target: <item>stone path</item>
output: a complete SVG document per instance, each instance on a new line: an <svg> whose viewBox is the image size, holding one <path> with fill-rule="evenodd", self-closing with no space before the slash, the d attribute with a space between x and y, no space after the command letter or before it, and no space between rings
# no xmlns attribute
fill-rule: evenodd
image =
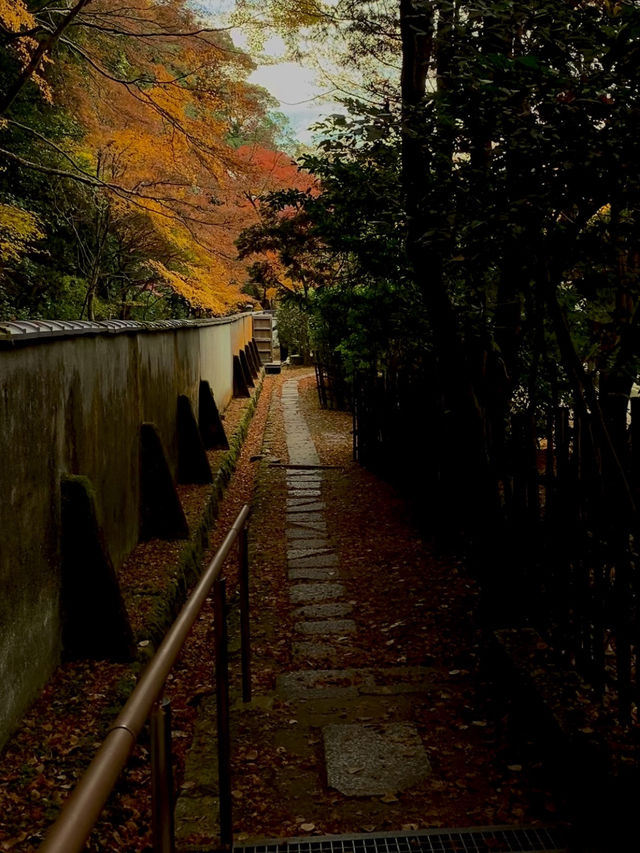
<svg viewBox="0 0 640 853"><path fill-rule="evenodd" d="M312 438L298 403L298 379L290 379L283 384L282 405L289 459L287 470L286 524L288 577L291 582L289 593L291 604L300 606L293 611L297 638L293 644L293 657L297 664L322 659L334 659L338 652L337 646L344 643L356 629L355 622L348 618L354 604L345 600L345 589L341 583L337 556L328 538L325 514L326 508L322 498L322 468Z"/></svg>
<svg viewBox="0 0 640 853"><path fill-rule="evenodd" d="M352 616L356 601L349 599L337 553L328 535L327 516L329 510L322 498L323 469L298 401L298 378L283 382L282 408L289 459L286 469L285 525L287 552L288 595L294 629L291 647L293 670L278 675L274 694L255 696L250 706L235 705L231 714L269 713L274 702L285 703L294 725L272 731L273 745L308 759L309 770L283 766L274 779L274 796L298 811L307 813L311 793L327 786L355 801L360 821L374 820L379 804L375 797L381 794L389 797L424 780L432 772L422 741L411 719L412 695L432 690L432 671L421 666L372 669L345 668L341 663L351 644L357 642L357 626ZM176 833L178 850L194 848L181 846L181 840L196 831L215 840L217 832L217 758L215 750L215 696L207 697L202 703L195 737L187 759L183 788L176 806ZM315 743L322 744L322 761L318 764Z"/></svg>
<svg viewBox="0 0 640 853"><path fill-rule="evenodd" d="M319 707L318 702L325 699L339 700L350 705L352 714L360 712L363 697L376 695L376 686L391 695L423 690L427 670L386 672L390 684L376 685L376 672L369 670L301 670L278 677L277 685L280 694L305 706L306 715L313 715L322 732L328 785L348 796L368 796L392 794L418 783L430 774L430 765L418 732L410 722L375 722L377 715L366 714L367 723L335 721L350 714L345 708ZM355 602L347 600L337 555L327 535L326 506L322 499L322 471L312 438L298 404L298 379L290 379L283 384L282 405L288 450L286 514L287 564L296 637L292 648L294 664L310 666L317 660L338 662L356 632L356 622L350 617Z"/></svg>
<svg viewBox="0 0 640 853"><path fill-rule="evenodd" d="M367 488L367 478L322 465L298 399L298 382L310 374L297 373L295 380L283 377L281 402L274 394L265 428L261 458L267 461L256 480L250 542L252 577L254 660L254 691L251 703L243 704L238 694L237 659L231 716L233 757L232 792L236 844L256 844L279 835L291 839L303 833L315 844L322 833L409 831L422 826L494 823L494 802L504 801L518 819L522 797L511 807L512 790L520 797L519 762L508 768L511 776L496 773L491 764L471 761L479 744L495 759L495 731L476 713L474 696L456 681L464 672L456 656L432 654L410 658L429 662L429 666L407 666L407 655L386 654L386 664L375 665L371 647L385 627L376 616L387 587L357 588L356 578L385 577L389 557L373 554L371 564L364 562L374 542L370 525L379 523L375 512L370 519L365 491L357 524L347 515L344 529L332 515L332 500L351 505L351 487ZM215 696L199 695L198 721L175 814L178 853L207 853L216 848L218 833L218 797ZM287 448L287 464L270 453L275 438L279 455ZM372 600L375 604L372 623L364 621ZM232 642L239 632L232 619L230 634ZM434 604L446 610L449 599ZM339 551L331 535L340 535ZM342 419L342 438L349 425ZM425 628L418 619L414 630ZM320 440L328 446L326 432Z"/></svg>

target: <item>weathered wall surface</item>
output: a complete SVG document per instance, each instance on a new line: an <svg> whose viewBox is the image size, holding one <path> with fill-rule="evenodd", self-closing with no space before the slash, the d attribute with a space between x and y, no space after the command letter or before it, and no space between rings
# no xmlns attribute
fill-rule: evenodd
<svg viewBox="0 0 640 853"><path fill-rule="evenodd" d="M139 523L140 424L149 421L156 425L174 475L177 464L176 408L178 395L188 395L197 416L200 379L209 381L219 408L224 409L233 394L233 357L251 338L251 314L199 324L167 324L166 328L143 329L136 325L91 331L50 338L0 334L0 682L3 691L0 706L0 746L57 663L60 655L60 481L66 474L85 474L92 482L106 543L116 571L138 541Z"/></svg>
<svg viewBox="0 0 640 853"><path fill-rule="evenodd" d="M218 327L217 334L213 336L207 334L207 329L200 329L201 342L200 346L201 350L202 378L209 382L213 391L216 403L220 410L225 409L233 395L233 387L228 385L228 377L233 375L233 355L231 329L229 323Z"/></svg>

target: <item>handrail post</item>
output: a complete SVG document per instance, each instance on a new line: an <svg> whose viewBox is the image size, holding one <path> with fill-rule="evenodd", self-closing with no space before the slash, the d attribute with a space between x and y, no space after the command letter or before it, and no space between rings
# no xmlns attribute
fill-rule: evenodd
<svg viewBox="0 0 640 853"><path fill-rule="evenodd" d="M217 715L219 793L220 815L220 839L222 848L231 850L233 838L232 813L230 731L229 696L228 653L226 611L225 579L217 579L214 585L214 624L215 646L215 664Z"/></svg>
<svg viewBox="0 0 640 853"><path fill-rule="evenodd" d="M171 746L171 706L168 698L163 698L154 704L151 717L151 763L152 785L152 819L153 849L154 853L174 853L175 849L173 811L174 803Z"/></svg>
<svg viewBox="0 0 640 853"><path fill-rule="evenodd" d="M242 677L242 696L245 703L251 702L252 695L251 672L250 625L249 584L248 534L246 524L239 535L238 541L239 561L240 612L241 622L241 655Z"/></svg>

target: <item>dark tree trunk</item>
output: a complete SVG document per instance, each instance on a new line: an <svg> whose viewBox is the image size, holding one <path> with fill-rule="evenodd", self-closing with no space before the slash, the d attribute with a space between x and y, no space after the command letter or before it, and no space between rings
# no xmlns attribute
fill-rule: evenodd
<svg viewBox="0 0 640 853"><path fill-rule="evenodd" d="M587 373L575 347L566 317L558 301L556 290L561 280L561 276L550 269L543 264L538 282L539 287L547 306L559 349L561 360L568 377L579 416L587 418L590 413L595 436L602 448L603 460L603 470L599 473L603 475L608 485L608 507L612 518L632 520L637 520L637 511L634 497L627 475L612 439L601 403L591 378ZM548 257L553 257L552 250Z"/></svg>
<svg viewBox="0 0 640 853"><path fill-rule="evenodd" d="M445 458L446 486L449 492L448 511L456 510L456 524L460 523L471 535L489 531L497 520L497 485L491 471L487 449L484 416L474 388L455 309L449 296L444 278L441 252L443 248L436 235L442 234L442 212L435 209L433 193L434 172L441 172L442 166L434 167L434 161L449 150L446 134L427 139L425 123L427 116L426 83L429 70L436 59L435 4L418 0L400 0L400 16L403 56L402 79L402 175L408 223L407 250L414 276L429 314L436 351L437 375L436 381L442 396L448 446L441 449ZM429 146L443 144L445 150L433 152Z"/></svg>

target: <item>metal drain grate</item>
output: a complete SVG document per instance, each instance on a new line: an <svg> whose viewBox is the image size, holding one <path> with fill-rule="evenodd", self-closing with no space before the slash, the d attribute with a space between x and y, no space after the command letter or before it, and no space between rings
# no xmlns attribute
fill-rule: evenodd
<svg viewBox="0 0 640 853"><path fill-rule="evenodd" d="M241 847L234 846L234 853L517 853L567 853L558 831L550 828L481 827L469 829L432 830L400 835L393 833L291 839Z"/></svg>

